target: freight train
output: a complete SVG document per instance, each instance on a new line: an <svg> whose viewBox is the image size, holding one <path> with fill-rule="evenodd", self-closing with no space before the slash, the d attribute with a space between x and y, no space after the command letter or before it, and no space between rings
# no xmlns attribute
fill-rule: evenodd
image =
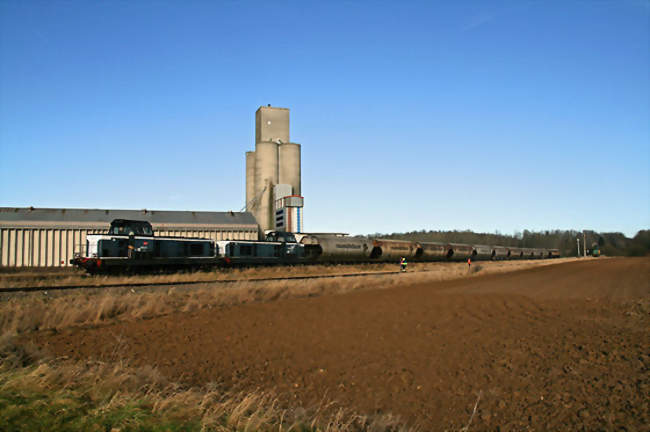
<svg viewBox="0 0 650 432"><path fill-rule="evenodd" d="M210 239L155 236L151 224L145 221L116 219L112 222L108 233L88 235L84 250L76 252L70 263L91 273L100 273L162 269L191 269L247 265L318 263L397 262L402 256L411 261L454 261L467 260L538 259L559 257L559 251L555 249L524 248L500 246L477 245L360 238L329 234L295 234L286 232L269 232L264 241L238 240L214 241Z"/></svg>

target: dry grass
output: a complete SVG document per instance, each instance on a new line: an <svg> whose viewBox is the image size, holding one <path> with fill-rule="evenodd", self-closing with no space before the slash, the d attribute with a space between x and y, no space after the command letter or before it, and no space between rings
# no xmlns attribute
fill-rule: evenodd
<svg viewBox="0 0 650 432"><path fill-rule="evenodd" d="M151 367L133 368L121 362L112 364L100 362L69 362L55 359L39 360L31 353L13 343L13 338L5 336L0 341L0 422L10 429L35 430L63 429L68 430L118 430L257 431L325 431L329 432L374 431L409 431L414 429L403 426L398 418L388 415L370 417L357 415L331 402L309 409L282 409L272 393L230 393L222 391L216 384L210 383L201 388L185 388L168 381Z"/></svg>
<svg viewBox="0 0 650 432"><path fill-rule="evenodd" d="M435 263L412 265L408 273L352 277L303 280L289 280L258 282L239 282L231 284L213 284L182 286L182 282L177 286L165 288L146 288L138 289L120 288L22 294L6 294L0 303L0 333L18 334L30 331L50 329L60 330L71 326L104 324L117 320L130 320L156 317L176 312L186 312L245 303L269 301L287 298L339 294L362 290L393 288L401 285L454 279L492 273L500 273L568 261L568 259L548 261L516 261L488 262L473 266L471 273L464 263ZM279 267L268 270L279 271Z"/></svg>
<svg viewBox="0 0 650 432"><path fill-rule="evenodd" d="M73 269L57 272L37 269L11 273L0 273L0 288L16 288L30 286L37 286L47 287L54 286L87 285L97 286L121 284L146 283L174 283L229 280L319 275L339 274L363 271L382 271L393 270L397 268L396 264L373 263L373 264L339 265L307 265L285 266L269 266L242 268L226 268L209 271L166 273L138 275L101 275L91 276L80 270Z"/></svg>
<svg viewBox="0 0 650 432"><path fill-rule="evenodd" d="M373 272L398 271L398 263L367 263L365 264L309 265L257 267L246 268L218 269L210 271L173 273L169 274L127 275L103 275L91 276L78 269L34 269L0 273L0 288L43 287L81 285L98 286L121 284L146 283L150 284L161 283L174 283L249 279L344 274L358 272ZM565 258L563 259L484 262L492 268L517 268L555 263L576 258ZM466 267L466 263L452 263L442 262L422 263L418 262L409 264L409 270L425 271L431 269Z"/></svg>

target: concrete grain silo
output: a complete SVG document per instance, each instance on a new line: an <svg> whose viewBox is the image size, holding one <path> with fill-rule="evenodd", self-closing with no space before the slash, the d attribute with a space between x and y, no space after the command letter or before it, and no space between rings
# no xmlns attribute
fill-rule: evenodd
<svg viewBox="0 0 650 432"><path fill-rule="evenodd" d="M301 148L300 144L292 143L283 143L279 145L279 184L287 184L291 186L293 195L301 195Z"/></svg>
<svg viewBox="0 0 650 432"><path fill-rule="evenodd" d="M255 153L255 174L254 178L255 186L255 196L258 201L255 207L254 212L262 231L273 229L273 188L278 182L278 144L274 142L257 142Z"/></svg>
<svg viewBox="0 0 650 432"><path fill-rule="evenodd" d="M261 233L267 230L279 229L284 230L299 230L302 225L302 214L297 207L302 208L302 199L285 200L284 198L293 195L301 195L301 145L290 142L289 125L289 109L268 106L260 107L255 113L255 152L246 152L246 208L253 213L258 222ZM276 188L277 184L283 187ZM276 196L279 192L281 196Z"/></svg>
<svg viewBox="0 0 650 432"><path fill-rule="evenodd" d="M253 201L255 197L255 151L247 151L246 154L246 211L252 212L254 208Z"/></svg>
<svg viewBox="0 0 650 432"><path fill-rule="evenodd" d="M258 108L256 112L256 128L255 143L268 141L286 143L290 142L289 131L289 109L267 106Z"/></svg>

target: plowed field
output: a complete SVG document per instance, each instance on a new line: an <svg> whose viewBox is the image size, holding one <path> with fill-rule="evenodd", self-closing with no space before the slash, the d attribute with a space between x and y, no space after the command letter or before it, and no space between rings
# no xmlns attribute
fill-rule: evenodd
<svg viewBox="0 0 650 432"><path fill-rule="evenodd" d="M58 334L34 334L33 339L56 355L112 361L126 358L134 365L153 365L168 377L183 383L201 385L214 381L226 389L274 390L287 407L309 407L329 399L361 414L391 413L424 430L457 430L466 425L480 394L476 416L472 419L471 430L649 430L650 366L650 260L646 259L594 259L501 274L320 297L281 300L228 307L92 328L66 330Z"/></svg>

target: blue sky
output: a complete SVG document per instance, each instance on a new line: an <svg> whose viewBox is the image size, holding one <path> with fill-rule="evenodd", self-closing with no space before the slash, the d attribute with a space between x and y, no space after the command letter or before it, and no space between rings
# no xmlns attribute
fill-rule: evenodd
<svg viewBox="0 0 650 432"><path fill-rule="evenodd" d="M262 104L291 108L291 139L301 144L306 230L366 233L430 229L469 229L486 232L576 228L623 232L630 235L650 226L650 180L649 1L302 2L114 1L0 1L0 206L205 210L240 210L245 196L245 152L254 148L254 111Z"/></svg>

